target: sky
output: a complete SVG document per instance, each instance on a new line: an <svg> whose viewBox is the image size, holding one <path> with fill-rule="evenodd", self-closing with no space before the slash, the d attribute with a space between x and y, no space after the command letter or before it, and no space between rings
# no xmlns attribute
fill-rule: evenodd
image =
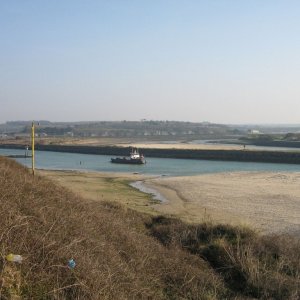
<svg viewBox="0 0 300 300"><path fill-rule="evenodd" d="M300 123L300 1L280 0L204 0L80 0L0 0L0 122L16 120L82 121L111 120L169 120L239 124L243 123Z"/></svg>

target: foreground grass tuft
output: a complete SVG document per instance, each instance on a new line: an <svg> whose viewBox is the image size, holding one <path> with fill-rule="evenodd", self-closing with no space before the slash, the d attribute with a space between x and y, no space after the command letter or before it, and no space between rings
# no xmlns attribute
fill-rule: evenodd
<svg viewBox="0 0 300 300"><path fill-rule="evenodd" d="M253 231L247 228L235 227L228 225L215 225L208 223L197 225L188 225L178 220L161 217L156 217L147 225L151 232L161 243L170 248L179 247L207 261L210 265L222 278L227 288L230 292L231 296L238 296L265 299L300 299L300 242L298 239L286 236L260 236Z"/></svg>

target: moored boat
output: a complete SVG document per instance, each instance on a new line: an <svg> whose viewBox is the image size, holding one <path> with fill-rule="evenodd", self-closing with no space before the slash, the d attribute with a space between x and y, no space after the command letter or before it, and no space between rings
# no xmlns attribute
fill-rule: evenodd
<svg viewBox="0 0 300 300"><path fill-rule="evenodd" d="M138 150L133 148L131 152L129 157L124 157L120 158L120 157L115 158L111 158L111 162L113 163L126 164L144 164L147 162L142 154L139 154Z"/></svg>

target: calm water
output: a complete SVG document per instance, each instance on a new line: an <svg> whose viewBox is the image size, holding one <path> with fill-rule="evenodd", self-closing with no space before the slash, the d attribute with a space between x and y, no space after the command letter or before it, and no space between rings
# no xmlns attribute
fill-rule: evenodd
<svg viewBox="0 0 300 300"><path fill-rule="evenodd" d="M237 171L272 171L279 172L283 171L294 172L300 172L300 165L286 164L261 163L243 162L215 161L179 159L157 158L146 158L148 164L144 165L123 165L110 163L110 158L114 156L84 154L52 152L48 151L36 151L36 168L47 169L86 170L90 170L102 172L138 172L142 174L149 174L175 176L194 175L206 173L228 172ZM0 149L0 155L20 154L24 154L24 150ZM26 166L31 166L31 158L15 159Z"/></svg>

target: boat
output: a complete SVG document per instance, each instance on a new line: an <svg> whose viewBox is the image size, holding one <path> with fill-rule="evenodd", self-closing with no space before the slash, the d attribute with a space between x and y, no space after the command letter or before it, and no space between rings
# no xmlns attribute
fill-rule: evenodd
<svg viewBox="0 0 300 300"><path fill-rule="evenodd" d="M133 148L131 152L129 157L124 157L120 158L120 157L115 158L111 158L111 163L128 164L144 164L147 162L142 154L139 154L138 149L134 148L136 149Z"/></svg>

